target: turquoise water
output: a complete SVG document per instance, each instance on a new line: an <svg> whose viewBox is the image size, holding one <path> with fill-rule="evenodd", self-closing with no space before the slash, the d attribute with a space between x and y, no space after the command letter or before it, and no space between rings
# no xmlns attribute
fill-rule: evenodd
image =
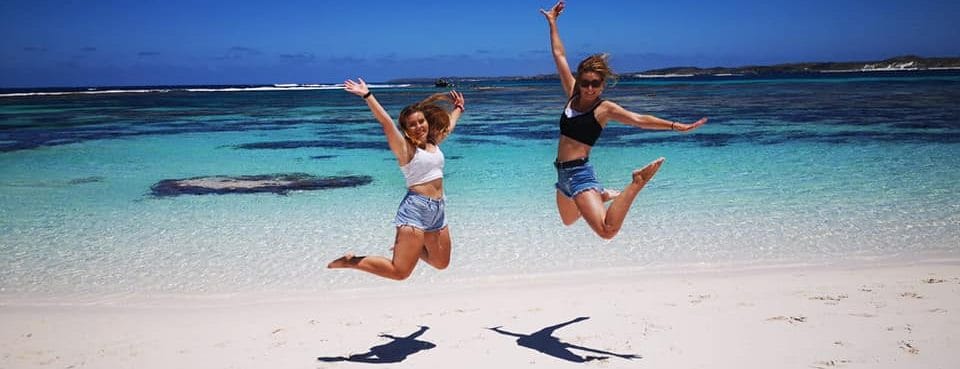
<svg viewBox="0 0 960 369"><path fill-rule="evenodd" d="M646 131L611 123L591 155L602 183L617 189L630 180L630 171L663 155L668 159L654 181L640 194L619 236L610 242L597 238L583 222L563 228L555 211L552 162L558 133L556 121L564 99L557 81L474 82L463 86L468 110L453 136L443 146L447 159L445 183L454 249L452 267L439 273L422 264L406 284L559 271L638 266L792 263L828 263L840 260L958 255L960 247L960 75L945 73L911 77L688 81L622 81L604 95L633 111L689 122L706 115L712 120L700 130L686 134ZM199 92L179 91L109 94L0 97L0 296L103 296L149 294L225 294L271 292L311 293L334 289L396 284L354 271L326 271L325 264L348 250L360 254L388 254L395 232L390 222L404 191L403 179L375 120L359 99L337 89L296 91ZM215 175L252 175L295 172L324 176L369 175L374 182L358 187L273 194L154 197L149 188L160 180ZM394 116L401 107L438 90L429 86L376 88L377 96Z"/></svg>

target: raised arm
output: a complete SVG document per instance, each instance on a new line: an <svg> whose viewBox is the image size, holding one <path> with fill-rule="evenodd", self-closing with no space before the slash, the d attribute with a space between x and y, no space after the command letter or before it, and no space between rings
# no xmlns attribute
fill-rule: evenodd
<svg viewBox="0 0 960 369"><path fill-rule="evenodd" d="M601 105L602 109L597 109L597 117L604 125L606 121L613 120L625 124L645 129L656 130L674 130L684 132L695 129L705 124L708 119L704 117L693 123L687 124L679 122L666 120L652 115L641 114L635 113L625 109L617 104L612 102L607 102Z"/></svg>
<svg viewBox="0 0 960 369"><path fill-rule="evenodd" d="M403 135L396 126L387 112L381 105L369 89L362 78L358 78L359 83L352 80L348 80L344 82L344 90L350 93L362 97L375 117L381 125L388 142L390 148L401 163L408 157L407 153L408 145Z"/></svg>
<svg viewBox="0 0 960 369"><path fill-rule="evenodd" d="M552 53L563 88L567 98L571 97L574 91L576 81L572 74L566 57L565 50L558 31L557 20L566 6L563 0L559 1L549 10L540 9L540 11L545 17L549 25L551 42Z"/></svg>
<svg viewBox="0 0 960 369"><path fill-rule="evenodd" d="M453 131L459 119L465 110L465 100L462 93L454 90L449 93L450 100L454 106L454 110L448 113L450 119L449 124L445 132L444 132L438 137L436 137L438 144L444 141Z"/></svg>
<svg viewBox="0 0 960 369"><path fill-rule="evenodd" d="M527 335L520 334L507 331L501 329L502 327L500 326L496 326L498 327L486 328L488 329L501 334L517 337L524 338L522 337L527 337Z"/></svg>

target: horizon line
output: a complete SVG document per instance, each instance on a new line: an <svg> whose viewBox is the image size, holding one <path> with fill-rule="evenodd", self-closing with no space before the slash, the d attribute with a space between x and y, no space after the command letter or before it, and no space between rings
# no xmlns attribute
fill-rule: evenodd
<svg viewBox="0 0 960 369"><path fill-rule="evenodd" d="M960 56L938 56L930 57L911 54L905 54L877 60L837 61L807 61L770 64L752 64L736 66L716 66L708 67L686 66L674 66L619 73L616 75L632 77L640 76L646 73L680 69L701 70L728 70L754 68L773 68L812 64L845 64L878 63L889 62L900 59L916 59L928 61L944 61L956 64L945 68L923 68L914 70L927 70L960 69ZM49 89L91 89L102 88L169 87L178 88L189 87L234 86L265 87L271 86L280 87L284 85L297 86L329 86L342 85L343 82L305 82L297 83L285 81L283 82L274 82L252 83L248 82L226 83L202 83L146 84L119 84L85 85L10 86L0 86L0 90ZM521 75L452 76L414 77L399 77L371 83L382 84L409 83L415 81L426 83L430 81L445 80L494 80L553 79L558 78L558 73L547 73L543 74ZM824 70L828 72L857 72L862 70L846 69ZM880 68L874 71L893 71ZM813 71L815 73L824 71Z"/></svg>

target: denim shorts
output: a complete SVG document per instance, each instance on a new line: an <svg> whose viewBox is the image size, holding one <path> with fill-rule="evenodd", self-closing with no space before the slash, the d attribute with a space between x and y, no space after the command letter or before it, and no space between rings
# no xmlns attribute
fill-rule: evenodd
<svg viewBox="0 0 960 369"><path fill-rule="evenodd" d="M557 167L558 177L556 187L562 194L571 199L584 191L593 189L602 194L604 189L597 179L592 165L588 162L581 165L565 168Z"/></svg>
<svg viewBox="0 0 960 369"><path fill-rule="evenodd" d="M434 199L412 191L408 191L400 204L393 224L398 227L405 226L411 226L422 230L426 232L435 232L440 230L447 226L445 218L445 201L443 198L439 199Z"/></svg>

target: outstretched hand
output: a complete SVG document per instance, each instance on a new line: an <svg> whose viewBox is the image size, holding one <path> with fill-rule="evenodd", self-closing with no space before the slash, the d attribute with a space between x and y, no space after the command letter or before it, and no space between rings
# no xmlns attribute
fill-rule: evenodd
<svg viewBox="0 0 960 369"><path fill-rule="evenodd" d="M455 108L460 108L461 112L465 111L465 100L463 94L455 90L451 90L449 94L451 100Z"/></svg>
<svg viewBox="0 0 960 369"><path fill-rule="evenodd" d="M555 21L560 15L565 8L565 4L563 0L560 0L548 11L541 8L540 11L546 18L549 21Z"/></svg>
<svg viewBox="0 0 960 369"><path fill-rule="evenodd" d="M689 124L684 124L680 123L676 124L674 129L681 132L685 132L693 130L707 123L708 118L704 117L693 123Z"/></svg>
<svg viewBox="0 0 960 369"><path fill-rule="evenodd" d="M363 97L365 95L370 91L365 82L362 78L358 78L359 83L349 79L344 82L344 90L352 94Z"/></svg>

